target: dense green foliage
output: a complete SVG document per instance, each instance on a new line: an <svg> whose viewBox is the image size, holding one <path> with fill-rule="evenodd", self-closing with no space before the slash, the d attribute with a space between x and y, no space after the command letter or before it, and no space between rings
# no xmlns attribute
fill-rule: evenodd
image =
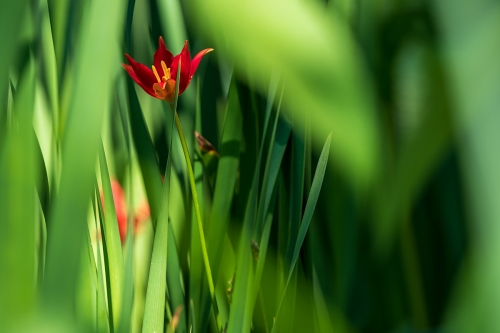
<svg viewBox="0 0 500 333"><path fill-rule="evenodd" d="M500 253L500 129L500 3L483 0L385 0L239 0L1 0L0 5L0 283L0 332L485 332L496 332L500 326L500 271L496 255ZM121 68L126 53L150 67L161 35L175 56L188 39L191 54L214 47L203 59L187 90L170 104L147 95Z"/></svg>

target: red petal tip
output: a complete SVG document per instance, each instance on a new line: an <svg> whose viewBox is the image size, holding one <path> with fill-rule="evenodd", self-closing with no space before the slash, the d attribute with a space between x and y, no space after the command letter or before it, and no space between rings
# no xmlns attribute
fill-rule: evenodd
<svg viewBox="0 0 500 333"><path fill-rule="evenodd" d="M133 59L129 54L125 53L125 56L128 62L131 63L131 58L133 62L134 60Z"/></svg>

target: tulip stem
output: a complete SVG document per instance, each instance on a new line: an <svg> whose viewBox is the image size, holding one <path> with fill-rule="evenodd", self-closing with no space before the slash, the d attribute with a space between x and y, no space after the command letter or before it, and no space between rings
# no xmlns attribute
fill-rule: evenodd
<svg viewBox="0 0 500 333"><path fill-rule="evenodd" d="M219 332L222 332L222 327L215 295L215 290L210 266L208 256L200 211L194 176L193 170L187 145L178 114L172 109L174 114L175 122L179 135L187 167L189 180L190 184L197 223L200 239L204 264L206 270L208 283L213 307L214 315L215 316Z"/></svg>

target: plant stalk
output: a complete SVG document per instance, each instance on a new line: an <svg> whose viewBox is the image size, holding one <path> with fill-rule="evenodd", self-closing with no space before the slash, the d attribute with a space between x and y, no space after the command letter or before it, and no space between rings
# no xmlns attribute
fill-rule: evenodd
<svg viewBox="0 0 500 333"><path fill-rule="evenodd" d="M220 320L218 308L215 296L215 289L210 266L208 256L202 222L198 199L195 182L194 174L187 145L178 114L175 111L171 104L172 111L174 114L174 119L181 143L188 171L188 176L192 194L195 212L200 239L204 264L206 271L213 309L219 332L222 332L222 325Z"/></svg>

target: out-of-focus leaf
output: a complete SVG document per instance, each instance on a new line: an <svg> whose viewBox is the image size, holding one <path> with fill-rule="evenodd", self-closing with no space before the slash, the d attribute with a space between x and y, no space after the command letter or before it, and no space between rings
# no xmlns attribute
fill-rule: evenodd
<svg viewBox="0 0 500 333"><path fill-rule="evenodd" d="M111 0L92 2L79 41L79 51L75 64L74 83L61 156L62 171L60 176L59 191L54 202L49 231L47 255L47 266L44 289L45 300L52 306L67 310L71 309L74 302L80 252L83 246L87 215L95 177L95 164L99 147L101 143L101 128L113 86L114 75L119 69L118 51L119 47L116 37L122 26L123 10L122 2Z"/></svg>
<svg viewBox="0 0 500 333"><path fill-rule="evenodd" d="M57 60L58 69L59 75L61 75L62 68L64 61L66 44L67 42L69 18L69 13L71 6L71 1L65 1L49 0L47 1L51 15L51 23L52 37L54 45L54 53Z"/></svg>
<svg viewBox="0 0 500 333"><path fill-rule="evenodd" d="M0 129L2 132L0 139L5 132L5 123L7 108L7 102L9 83L9 70L17 50L18 40L18 36L20 35L19 22L23 22L23 17L27 7L28 1L24 0L19 1L2 1L0 4L0 29L3 33L0 36L0 43L1 47L0 52Z"/></svg>
<svg viewBox="0 0 500 333"><path fill-rule="evenodd" d="M420 75L425 76L426 80L427 97L421 99L426 104L426 108L420 111L417 129L406 131L408 137L401 144L400 151L394 164L387 172L392 176L381 185L374 198L374 206L377 216L374 222L374 234L376 238L376 248L378 252L387 255L401 226L400 222L405 219L406 210L420 193L437 164L442 161L444 153L450 145L452 136L452 122L445 82L445 76L436 58L430 56L423 69L418 68Z"/></svg>
<svg viewBox="0 0 500 333"><path fill-rule="evenodd" d="M34 103L35 77L34 63L30 56L21 77L14 103L12 126L6 131L6 140L0 154L0 209L3 221L0 225L0 284L0 320L2 327L8 331L12 329L12 325L23 320L33 307L35 298L36 277L35 264L35 226L38 226L38 205L35 201L35 171L39 162L36 158L34 145L36 140L32 126L32 120Z"/></svg>
<svg viewBox="0 0 500 333"><path fill-rule="evenodd" d="M500 61L500 40L497 32L500 28L500 3L480 0L472 2L440 0L435 3L436 14L439 18L443 36L444 56L448 63L451 94L455 103L461 163L464 167L464 179L468 190L467 199L469 211L472 220L470 226L471 243L468 261L448 312L447 327L450 332L495 332L500 324L500 319L495 310L500 307L500 287L497 282L500 278L497 254L500 250L500 206L497 200L500 196L500 156L498 152L500 113Z"/></svg>
<svg viewBox="0 0 500 333"><path fill-rule="evenodd" d="M163 26L163 32L168 45L167 47L174 52L180 52L187 38L182 10L179 0L158 0L156 1L158 8L159 17Z"/></svg>
<svg viewBox="0 0 500 333"><path fill-rule="evenodd" d="M225 51L234 59L235 67L265 87L270 74L274 69L286 77L288 94L284 102L288 110L294 110L299 120L304 119L306 111L311 121L313 137L316 144L321 143L328 133L332 133L332 153L335 158L335 162L353 184L366 186L379 171L379 135L373 93L369 84L370 77L364 69L364 65L354 39L344 21L335 15L325 16L324 12L317 4L310 2L273 0L241 1L236 2L225 0L202 1L192 0L190 8L195 15L193 20L203 32L216 42L215 48Z"/></svg>

